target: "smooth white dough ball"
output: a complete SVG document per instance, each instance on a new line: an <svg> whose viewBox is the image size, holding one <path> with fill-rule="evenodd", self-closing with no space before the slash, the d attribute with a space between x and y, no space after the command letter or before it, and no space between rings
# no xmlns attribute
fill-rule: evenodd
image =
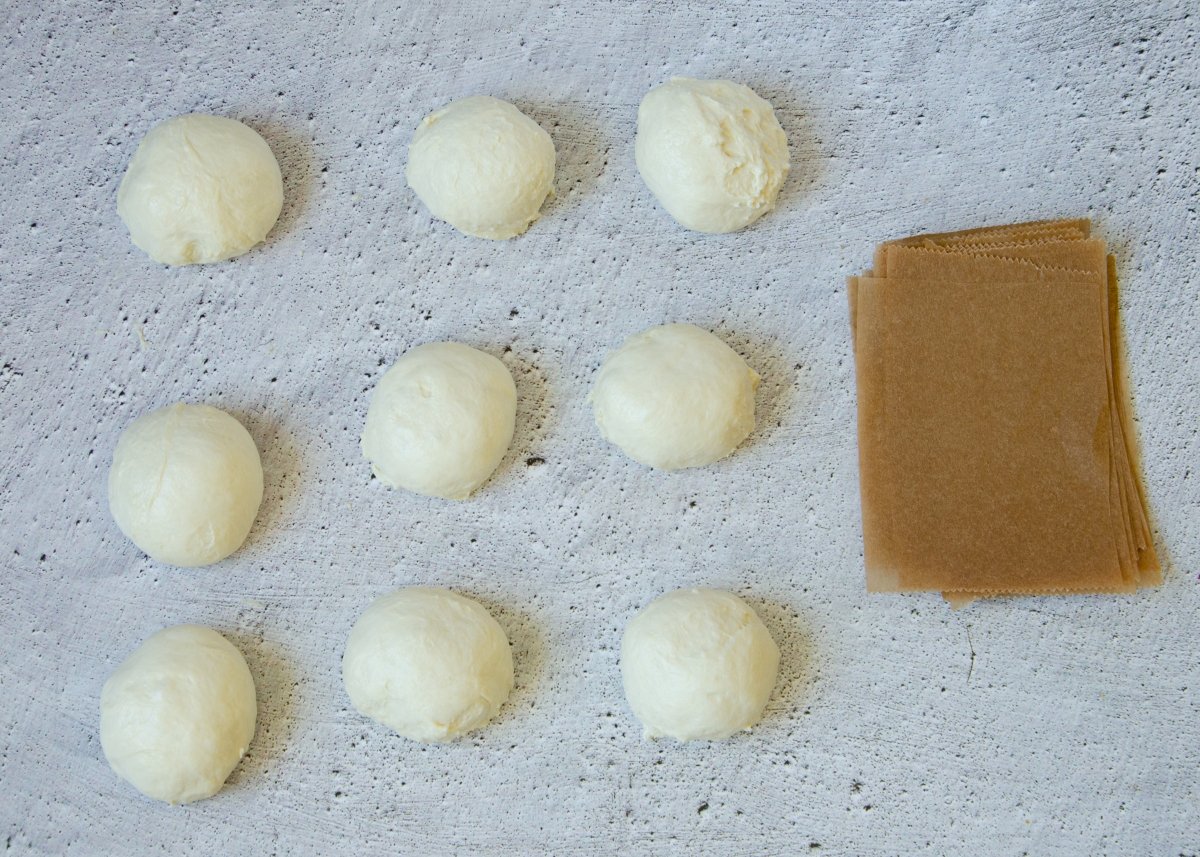
<svg viewBox="0 0 1200 857"><path fill-rule="evenodd" d="M714 335L691 324L668 324L649 329L628 339L604 361L589 398L600 433L634 460L659 469L670 470L707 465L729 455L755 428L754 399L760 378L740 356Z"/></svg>
<svg viewBox="0 0 1200 857"><path fill-rule="evenodd" d="M282 206L283 188L280 168L267 143L257 132L236 120L204 114L190 114L169 119L155 126L142 140L117 191L118 213L128 227L133 243L157 262L173 265L217 262L241 255L263 240L277 221Z"/></svg>
<svg viewBox="0 0 1200 857"><path fill-rule="evenodd" d="M489 96L474 96L455 101L424 118L415 132L409 148L406 175L407 182L433 215L469 235L491 239L507 239L522 233L539 217L542 204L552 190L555 172L555 148L548 133L511 103Z"/></svg>
<svg viewBox="0 0 1200 857"><path fill-rule="evenodd" d="M242 546L255 520L263 495L263 473L258 450L246 429L233 417L211 406L179 403L140 416L122 432L115 450L107 484L111 514L123 533L154 560L177 566L198 566L216 563Z"/></svg>
<svg viewBox="0 0 1200 857"><path fill-rule="evenodd" d="M744 85L722 80L701 80L677 77L649 92L639 106L635 149L636 163L644 181L666 210L684 227L707 233L733 232L750 224L772 209L789 170L788 141L769 103Z"/></svg>
<svg viewBox="0 0 1200 857"><path fill-rule="evenodd" d="M728 592L709 589L688 589L671 592L651 602L628 623L621 643L621 668L626 697L648 738L666 736L681 740L719 740L752 727L759 721L776 681L781 653L757 614L743 600Z"/></svg>
<svg viewBox="0 0 1200 857"><path fill-rule="evenodd" d="M501 462L512 440L515 425L516 389L511 372L495 357L459 343L443 342L421 345L408 351L386 372L373 392L360 445L378 480L391 487L400 487L423 495L448 499L464 499L485 482Z"/></svg>
<svg viewBox="0 0 1200 857"><path fill-rule="evenodd" d="M441 588L411 586L380 597L369 606L352 628L343 657L343 678L348 695L357 711L410 739L425 742L445 742L480 727L492 719L511 692L514 680L513 663L509 642L502 628L480 603Z"/></svg>
<svg viewBox="0 0 1200 857"><path fill-rule="evenodd" d="M255 731L257 708L254 682L242 654L218 632L195 624L165 628L151 636L118 667L102 688L100 704L100 736L102 748L113 771L149 797L176 805L208 798L218 792L248 748Z"/></svg>

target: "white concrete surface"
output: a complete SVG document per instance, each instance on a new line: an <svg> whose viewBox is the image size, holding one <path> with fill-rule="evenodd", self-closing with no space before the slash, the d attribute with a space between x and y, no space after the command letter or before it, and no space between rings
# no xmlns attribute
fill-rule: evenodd
<svg viewBox="0 0 1200 857"><path fill-rule="evenodd" d="M335 0L298 9L222 3L8 3L0 9L0 368L0 555L0 840L7 854L517 854L1174 855L1200 852L1200 539L1198 221L1198 10L1189 2L806 3L448 2L398 9ZM1168 584L1136 597L1008 600L953 614L936 596L867 597L861 567L851 358L842 278L863 268L877 240L924 230L1089 213L1117 252L1145 468ZM97 695L108 672L154 629L181 621L210 623L245 650L260 689L260 728L251 752L219 797L184 809L151 804L110 774L97 741ZM412 581L451 585L490 604L514 640L519 688L493 727L453 746L420 747L383 732L351 710L338 674L343 641L357 613L379 593ZM269 488L249 545L220 566L184 572L141 557L110 522L103 496L111 447L134 416L177 399L214 403L242 417L262 449ZM623 623L652 596L686 583L731 587L757 606L784 650L783 678L761 729L717 746L644 742L621 697L616 651ZM167 270L132 248L114 210L117 182L141 135L157 120L198 109L244 119L267 136L287 175L284 216L267 245L230 264ZM500 354L518 376L521 399L517 442L497 478L470 503L443 503L385 490L371 479L357 445L370 387L407 346L452 337ZM744 449L713 468L665 476L636 466L600 441L583 398L604 351L643 326L681 319L726 336L762 375L761 426ZM632 165L635 107L643 92L672 74L734 77L771 99L792 142L794 170L778 211L744 233L718 237L683 233L654 204ZM404 147L419 117L446 100L478 91L512 99L546 126L559 148L558 198L526 236L507 244L468 239L429 218L403 184Z"/></svg>

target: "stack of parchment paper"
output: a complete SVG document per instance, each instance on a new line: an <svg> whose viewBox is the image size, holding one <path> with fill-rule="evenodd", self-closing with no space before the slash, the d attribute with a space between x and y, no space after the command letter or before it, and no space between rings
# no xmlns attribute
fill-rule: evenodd
<svg viewBox="0 0 1200 857"><path fill-rule="evenodd" d="M1126 592L1161 582L1139 479L1118 352L1115 268L1103 242L1091 238L1088 220L1062 220L918 236L880 245L871 271L850 280L851 319L855 337L862 506L868 590L879 592L938 590L957 603L988 595Z"/></svg>

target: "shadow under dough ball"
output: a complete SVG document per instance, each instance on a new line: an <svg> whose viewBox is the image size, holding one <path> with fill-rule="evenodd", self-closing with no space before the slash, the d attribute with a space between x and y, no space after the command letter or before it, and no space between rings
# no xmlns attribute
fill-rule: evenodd
<svg viewBox="0 0 1200 857"><path fill-rule="evenodd" d="M134 244L156 261L173 266L216 262L242 255L264 239L277 220L282 207L283 191L281 170L268 144L256 131L233 119L203 114L190 114L171 118L152 128L141 142L128 167L118 191L117 207Z"/></svg>

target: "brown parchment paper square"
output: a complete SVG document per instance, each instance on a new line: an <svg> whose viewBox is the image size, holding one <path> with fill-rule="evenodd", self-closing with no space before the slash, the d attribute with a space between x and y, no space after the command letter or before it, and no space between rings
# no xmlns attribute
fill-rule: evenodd
<svg viewBox="0 0 1200 857"><path fill-rule="evenodd" d="M1111 514L1111 427L1101 319L1094 299L1092 314L1078 312L1077 284L1055 282L1030 299L1024 282L993 283L889 280L881 290L878 280L859 280L859 339L864 377L859 389L867 419L860 427L868 589L876 592L926 589L987 591L1000 585L1044 590L1121 585L1124 579Z"/></svg>

